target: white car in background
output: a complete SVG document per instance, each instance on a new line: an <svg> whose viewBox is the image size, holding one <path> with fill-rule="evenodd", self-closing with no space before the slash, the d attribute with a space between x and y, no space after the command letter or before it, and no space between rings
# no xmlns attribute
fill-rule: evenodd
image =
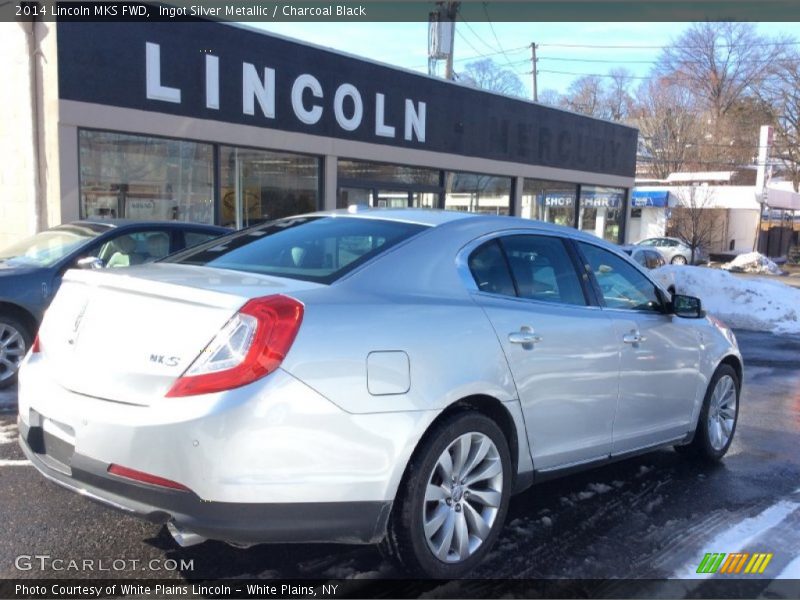
<svg viewBox="0 0 800 600"><path fill-rule="evenodd" d="M271 542L380 543L405 568L434 578L464 576L485 556L500 533L511 495L542 479L668 446L714 461L727 452L736 429L743 364L732 332L705 315L697 298L669 294L617 248L579 231L530 220L426 210L370 210L313 214L271 222L226 236L155 263L121 270L68 271L19 374L19 426L22 448L46 478L95 500L168 526L177 541L187 546L210 538L243 545Z"/></svg>
<svg viewBox="0 0 800 600"><path fill-rule="evenodd" d="M656 249L663 255L666 262L672 264L686 265L691 263L697 265L709 263L709 254L702 247L695 250L694 262L692 263L692 254L691 247L680 239L672 237L655 237L641 240L634 245Z"/></svg>

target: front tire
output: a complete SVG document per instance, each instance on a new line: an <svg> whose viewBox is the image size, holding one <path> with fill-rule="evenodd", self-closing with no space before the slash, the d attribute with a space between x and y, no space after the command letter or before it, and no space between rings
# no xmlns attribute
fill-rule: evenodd
<svg viewBox="0 0 800 600"><path fill-rule="evenodd" d="M727 452L733 440L738 419L741 383L736 372L731 366L726 364L719 367L709 383L692 442L682 446L676 446L676 450L682 454L711 461L719 461Z"/></svg>
<svg viewBox="0 0 800 600"><path fill-rule="evenodd" d="M687 260L684 256L680 255L676 255L671 259L671 263L675 265L684 265L689 264Z"/></svg>
<svg viewBox="0 0 800 600"><path fill-rule="evenodd" d="M396 498L382 550L404 570L410 573L435 578L456 578L464 575L478 564L496 541L507 513L512 483L512 463L507 440L496 423L482 414L468 412L454 415L438 424L424 439L409 463Z"/></svg>
<svg viewBox="0 0 800 600"><path fill-rule="evenodd" d="M16 383L18 370L23 358L32 344L33 336L26 326L15 318L5 315L0 315L0 390Z"/></svg>

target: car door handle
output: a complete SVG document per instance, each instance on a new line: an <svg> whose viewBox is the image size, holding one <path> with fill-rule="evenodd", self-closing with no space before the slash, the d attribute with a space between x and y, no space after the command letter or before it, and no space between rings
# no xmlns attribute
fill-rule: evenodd
<svg viewBox="0 0 800 600"><path fill-rule="evenodd" d="M623 342L627 344L637 344L646 341L646 337L641 335L639 331L635 330L623 336Z"/></svg>
<svg viewBox="0 0 800 600"><path fill-rule="evenodd" d="M534 332L532 328L525 326L520 329L520 331L509 333L508 337L508 341L513 344L521 344L526 349L531 349L533 345L542 341L542 337Z"/></svg>

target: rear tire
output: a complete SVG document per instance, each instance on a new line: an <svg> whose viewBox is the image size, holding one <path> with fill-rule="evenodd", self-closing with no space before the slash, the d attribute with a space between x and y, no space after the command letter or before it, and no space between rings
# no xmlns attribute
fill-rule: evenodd
<svg viewBox="0 0 800 600"><path fill-rule="evenodd" d="M720 366L714 374L710 382L705 396L692 442L686 445L675 446L675 450L685 456L711 461L719 461L727 452L733 440L738 420L741 383L735 370L728 364Z"/></svg>
<svg viewBox="0 0 800 600"><path fill-rule="evenodd" d="M16 383L19 365L32 344L33 336L24 323L13 317L6 315L0 315L0 389L9 387Z"/></svg>
<svg viewBox="0 0 800 600"><path fill-rule="evenodd" d="M403 570L409 573L434 578L456 578L464 575L476 566L490 550L500 533L508 508L512 483L512 463L506 438L496 423L480 413L466 412L445 419L427 434L409 462L394 503L386 537L381 544L381 552L393 560Z"/></svg>
<svg viewBox="0 0 800 600"><path fill-rule="evenodd" d="M684 265L689 264L687 260L684 256L680 255L675 255L671 260L671 264L678 265Z"/></svg>

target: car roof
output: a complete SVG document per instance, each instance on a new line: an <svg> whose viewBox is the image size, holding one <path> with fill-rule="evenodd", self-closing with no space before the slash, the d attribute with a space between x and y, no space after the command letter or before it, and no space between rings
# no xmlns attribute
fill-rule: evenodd
<svg viewBox="0 0 800 600"><path fill-rule="evenodd" d="M230 229L222 226L210 224L184 221L164 220L143 220L110 218L88 218L61 224L64 225L98 225L107 227L108 229L147 226L154 226L172 228L172 227L179 228L187 227L198 228L203 228L211 230L230 231Z"/></svg>
<svg viewBox="0 0 800 600"><path fill-rule="evenodd" d="M487 230L495 229L502 230L521 228L565 234L589 240L598 240L596 236L583 232L572 227L567 227L533 219L500 215L493 215L436 209L374 208L360 208L356 210L348 209L340 209L329 211L322 211L300 216L368 218L426 225L432 227L440 227L448 225L467 224L474 225L483 224Z"/></svg>

